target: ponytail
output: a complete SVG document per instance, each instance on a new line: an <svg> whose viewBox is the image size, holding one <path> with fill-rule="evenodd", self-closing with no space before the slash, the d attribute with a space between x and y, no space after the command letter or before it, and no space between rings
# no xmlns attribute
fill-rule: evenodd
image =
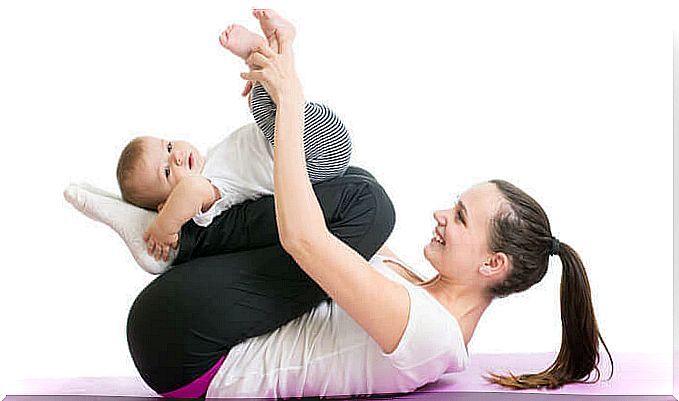
<svg viewBox="0 0 679 401"><path fill-rule="evenodd" d="M560 299L562 330L562 344L555 361L545 370L532 374L513 375L510 371L508 376L490 372L490 377L482 376L489 382L514 389L543 388L555 389L569 383L597 383L601 377L599 367L599 339L604 346L611 362L611 379L613 372L613 359L599 331L592 302L590 286L584 266L577 252L566 243L556 241L556 248L545 212L535 200L508 182L500 180L492 180L507 201L495 219L491 222L490 247L494 252L504 252L511 256L512 265L507 277L501 282L488 290L490 296L502 298L512 293L523 291L540 281L546 272L550 253L558 255L563 268L560 291ZM594 381L588 381L593 370L597 373Z"/></svg>

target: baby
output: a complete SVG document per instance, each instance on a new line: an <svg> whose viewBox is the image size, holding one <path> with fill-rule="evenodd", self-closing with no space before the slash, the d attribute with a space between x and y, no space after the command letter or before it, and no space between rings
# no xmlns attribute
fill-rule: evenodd
<svg viewBox="0 0 679 401"><path fill-rule="evenodd" d="M237 203L273 193L273 153L276 106L263 87L259 83L247 84L243 95L250 93L250 108L256 123L245 126L233 133L209 151L205 157L189 142L144 136L133 139L122 151L117 168L117 179L124 200L141 207L159 212L144 234L148 253L158 260L170 261L176 252L179 232L183 224L192 219L197 225L208 226L213 218ZM306 102L304 113L304 142L307 167L310 179L314 183L341 175L347 169L351 153L351 141L348 132L341 121L324 105ZM291 23L271 10L254 10L253 15L259 20L265 39L239 25L232 25L219 36L221 45L242 59L247 59L253 48L268 43L274 50L278 50L275 32L281 37L294 38L295 30Z"/></svg>

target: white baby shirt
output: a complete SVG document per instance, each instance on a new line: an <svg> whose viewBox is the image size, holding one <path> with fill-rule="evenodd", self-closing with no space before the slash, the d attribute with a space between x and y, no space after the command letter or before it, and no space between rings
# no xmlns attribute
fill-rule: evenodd
<svg viewBox="0 0 679 401"><path fill-rule="evenodd" d="M274 191L273 176L273 148L255 122L244 126L229 135L222 141L207 152L204 167L201 174L209 180L219 190L221 197L206 211L200 213L193 217L193 221L200 226L208 226L216 216L233 205L265 195L273 195Z"/></svg>
<svg viewBox="0 0 679 401"><path fill-rule="evenodd" d="M343 309L333 302L324 302L309 312L270 333L248 339L232 348L208 388L207 397L301 397L410 392L427 383L435 381L445 373L465 370L470 362L459 323L444 307L423 288L414 285L384 265L385 256L375 255L370 262L371 266L388 278L405 286L410 298L410 313L405 331L396 349L391 354L385 354L379 346Z"/></svg>

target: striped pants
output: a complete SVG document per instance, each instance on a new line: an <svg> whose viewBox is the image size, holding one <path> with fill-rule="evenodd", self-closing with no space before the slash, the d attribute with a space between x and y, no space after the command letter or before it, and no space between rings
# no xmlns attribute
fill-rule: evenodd
<svg viewBox="0 0 679 401"><path fill-rule="evenodd" d="M348 169L352 149L350 136L348 131L340 119L326 105L310 102L305 102L304 109L304 127L303 140L308 174L312 184L342 175ZM256 83L253 88L251 103L251 108L255 121L269 142L274 146L274 137L276 106L262 85Z"/></svg>

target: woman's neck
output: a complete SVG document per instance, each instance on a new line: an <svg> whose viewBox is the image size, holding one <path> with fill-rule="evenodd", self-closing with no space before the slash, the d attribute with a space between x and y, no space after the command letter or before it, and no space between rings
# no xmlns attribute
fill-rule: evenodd
<svg viewBox="0 0 679 401"><path fill-rule="evenodd" d="M425 289L444 306L458 321L462 329L465 345L468 344L482 315L492 301L483 296L480 291L457 283L454 283L442 276L438 281L431 286Z"/></svg>

